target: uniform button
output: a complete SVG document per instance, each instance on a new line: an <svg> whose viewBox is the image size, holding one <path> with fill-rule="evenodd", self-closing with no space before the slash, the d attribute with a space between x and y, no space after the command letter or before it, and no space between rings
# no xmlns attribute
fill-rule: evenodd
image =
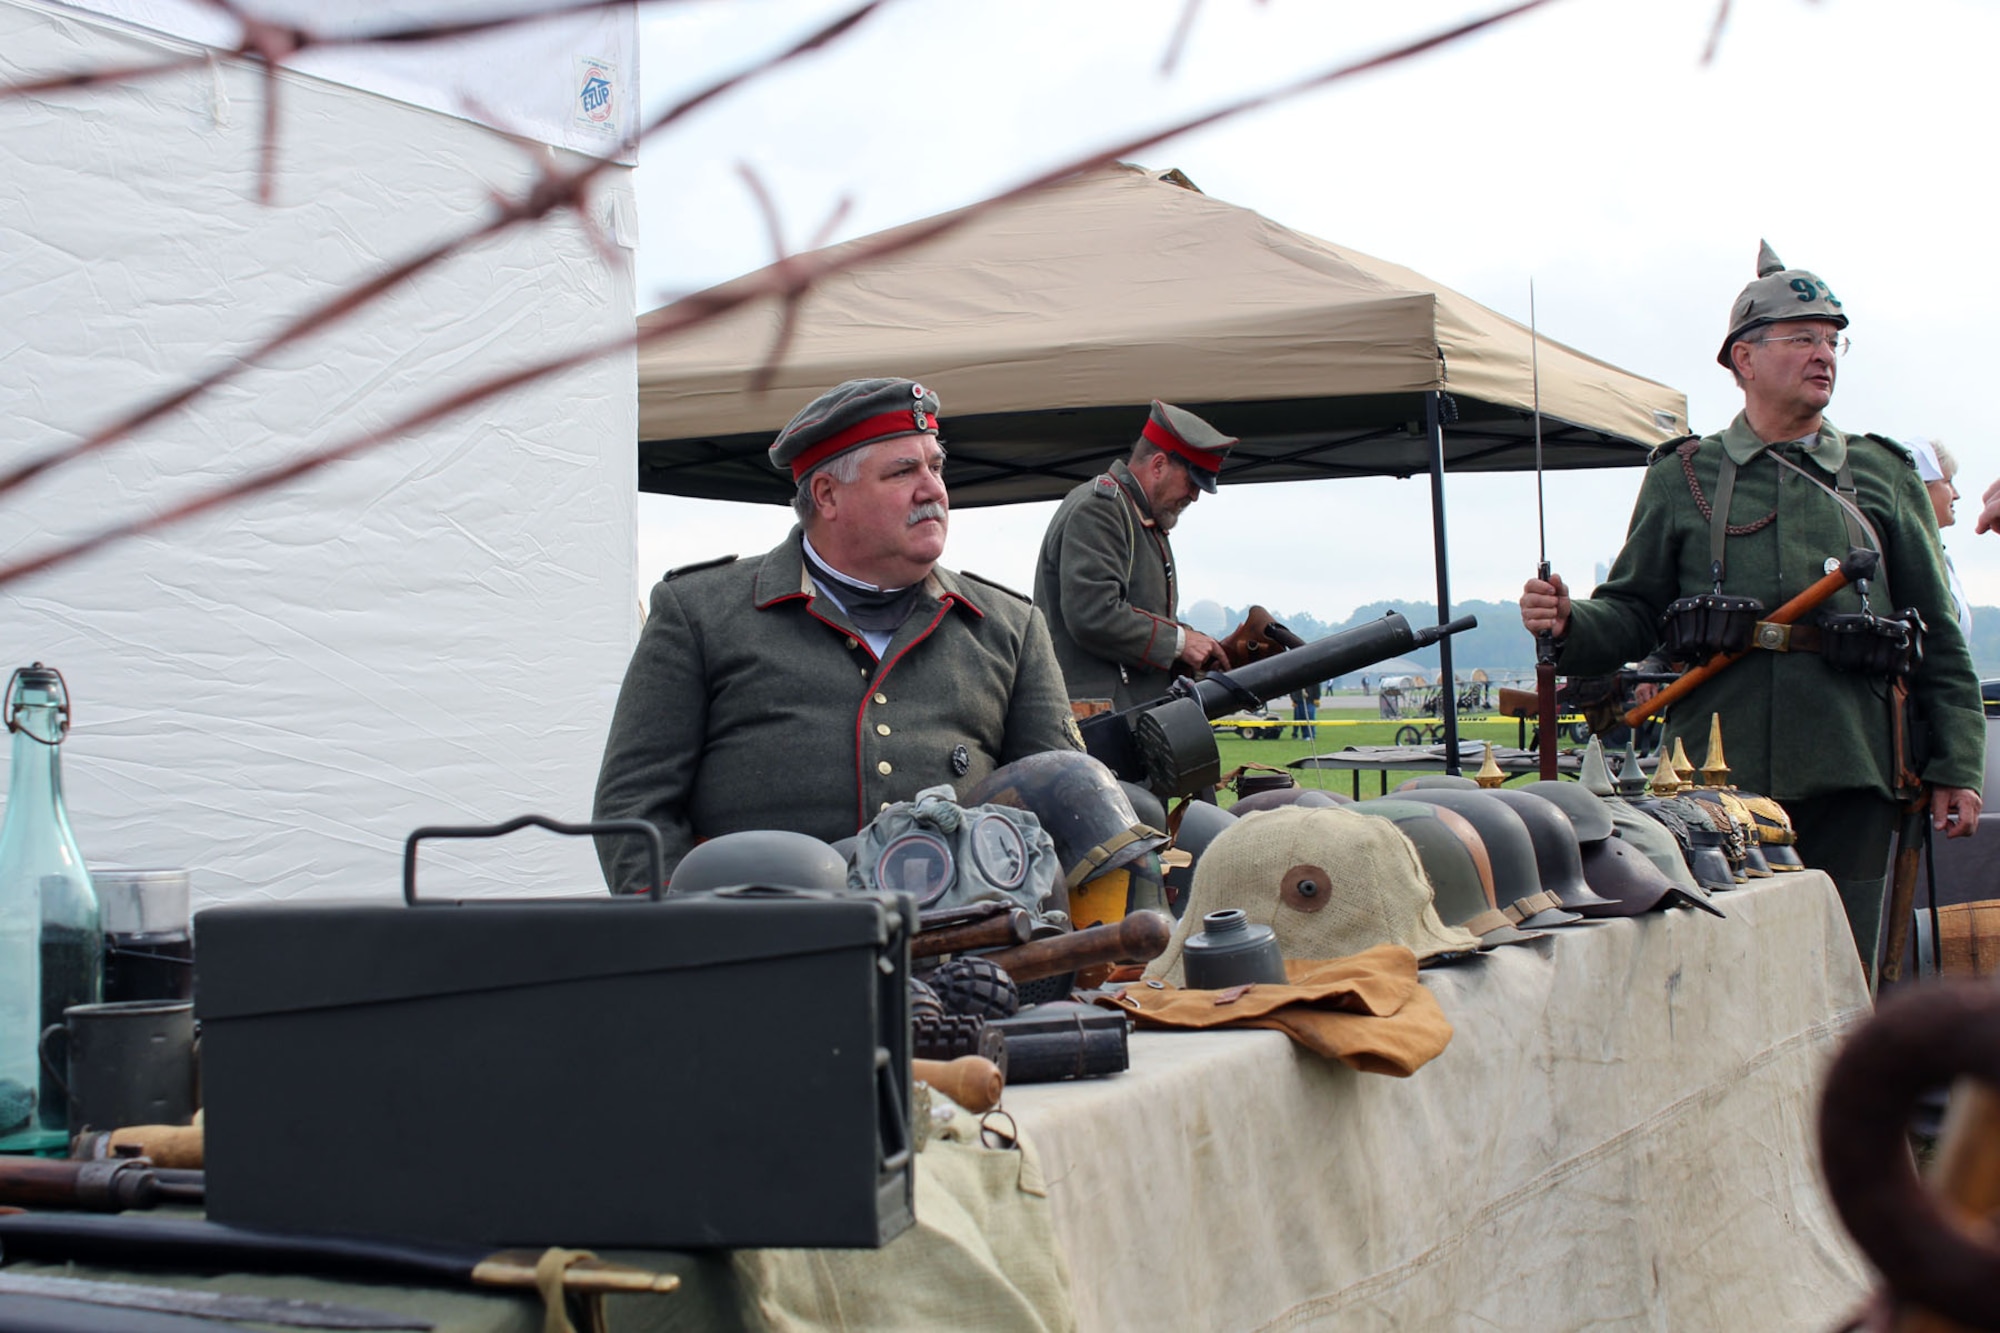
<svg viewBox="0 0 2000 1333"><path fill-rule="evenodd" d="M860 675L865 679L871 674L869 668L865 666L860 668Z"/></svg>
<svg viewBox="0 0 2000 1333"><path fill-rule="evenodd" d="M877 766L878 773L885 776L890 775L893 771L891 763L885 760L879 762Z"/></svg>
<svg viewBox="0 0 2000 1333"><path fill-rule="evenodd" d="M873 702L879 705L888 703L886 695L879 692L873 696Z"/></svg>
<svg viewBox="0 0 2000 1333"><path fill-rule="evenodd" d="M878 723L876 729L878 735L887 736L891 734L891 729L889 725Z"/></svg>
<svg viewBox="0 0 2000 1333"><path fill-rule="evenodd" d="M846 641L846 646L851 649L858 647L858 640L850 636Z"/></svg>

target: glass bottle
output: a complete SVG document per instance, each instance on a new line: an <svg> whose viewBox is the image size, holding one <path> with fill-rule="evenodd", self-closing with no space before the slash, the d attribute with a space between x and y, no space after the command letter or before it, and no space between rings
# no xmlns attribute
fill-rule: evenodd
<svg viewBox="0 0 2000 1333"><path fill-rule="evenodd" d="M41 1067L37 1049L43 1029L62 1021L65 1008L100 999L103 944L98 901L68 819L62 794L59 749L71 723L67 689L59 672L37 663L16 670L9 681L5 705L12 755L4 824L0 824L0 1151L58 1148L67 1140L67 1105L60 1087Z"/></svg>

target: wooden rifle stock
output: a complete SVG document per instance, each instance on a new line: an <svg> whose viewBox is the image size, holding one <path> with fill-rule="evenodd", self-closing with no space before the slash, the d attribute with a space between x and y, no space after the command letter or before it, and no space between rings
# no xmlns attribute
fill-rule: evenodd
<svg viewBox="0 0 2000 1333"><path fill-rule="evenodd" d="M1089 927L983 955L1006 972L1018 983L1124 960L1149 960L1162 954L1170 940L1175 923L1169 915L1152 910L1131 913L1120 921Z"/></svg>
<svg viewBox="0 0 2000 1333"><path fill-rule="evenodd" d="M1856 549L1840 565L1765 617L1767 624L1790 624L1816 608L1847 584L1872 576L1877 560L1875 553ZM1635 729L1651 716L1683 698L1752 650L1720 654L1682 674L1678 680L1623 715L1624 724Z"/></svg>
<svg viewBox="0 0 2000 1333"><path fill-rule="evenodd" d="M1885 951L1880 961L1880 975L1876 975L1876 959L1869 959L1867 969L1873 988L1903 980L1903 956L1908 943L1916 887L1925 849L1925 838L1930 815L1931 787L1923 783L1903 808L1886 912ZM1932 946L1938 959L1942 960L1942 941L1934 940Z"/></svg>
<svg viewBox="0 0 2000 1333"><path fill-rule="evenodd" d="M167 1199L201 1197L201 1184L184 1182L168 1187L150 1162L142 1158L121 1158L87 1161L0 1156L0 1206L112 1212L152 1207ZM199 1177L197 1172L175 1172L174 1177Z"/></svg>
<svg viewBox="0 0 2000 1333"><path fill-rule="evenodd" d="M999 1105L1004 1088L1004 1075L995 1062L976 1055L965 1055L949 1061L912 1059L912 1077L929 1085L968 1111L981 1114Z"/></svg>

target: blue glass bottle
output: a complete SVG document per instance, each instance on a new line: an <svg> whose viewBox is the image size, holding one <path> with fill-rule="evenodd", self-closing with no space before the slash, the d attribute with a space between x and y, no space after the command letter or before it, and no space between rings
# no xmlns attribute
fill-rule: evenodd
<svg viewBox="0 0 2000 1333"><path fill-rule="evenodd" d="M0 1151L59 1149L67 1140L67 1108L61 1088L42 1070L37 1049L43 1028L62 1021L64 1008L100 999L103 943L98 901L67 816L62 793L59 748L71 725L67 689L59 672L39 664L17 669L9 680L5 706L12 747L8 799L0 836Z"/></svg>

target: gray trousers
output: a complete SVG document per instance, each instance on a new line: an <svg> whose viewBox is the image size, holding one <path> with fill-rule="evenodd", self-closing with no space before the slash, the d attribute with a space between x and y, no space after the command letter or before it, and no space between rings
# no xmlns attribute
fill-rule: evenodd
<svg viewBox="0 0 2000 1333"><path fill-rule="evenodd" d="M1869 792L1855 791L1783 802L1797 833L1797 852L1808 867L1822 870L1834 880L1844 906L1854 940L1872 989L1879 954L1890 859L1900 811L1896 803Z"/></svg>

